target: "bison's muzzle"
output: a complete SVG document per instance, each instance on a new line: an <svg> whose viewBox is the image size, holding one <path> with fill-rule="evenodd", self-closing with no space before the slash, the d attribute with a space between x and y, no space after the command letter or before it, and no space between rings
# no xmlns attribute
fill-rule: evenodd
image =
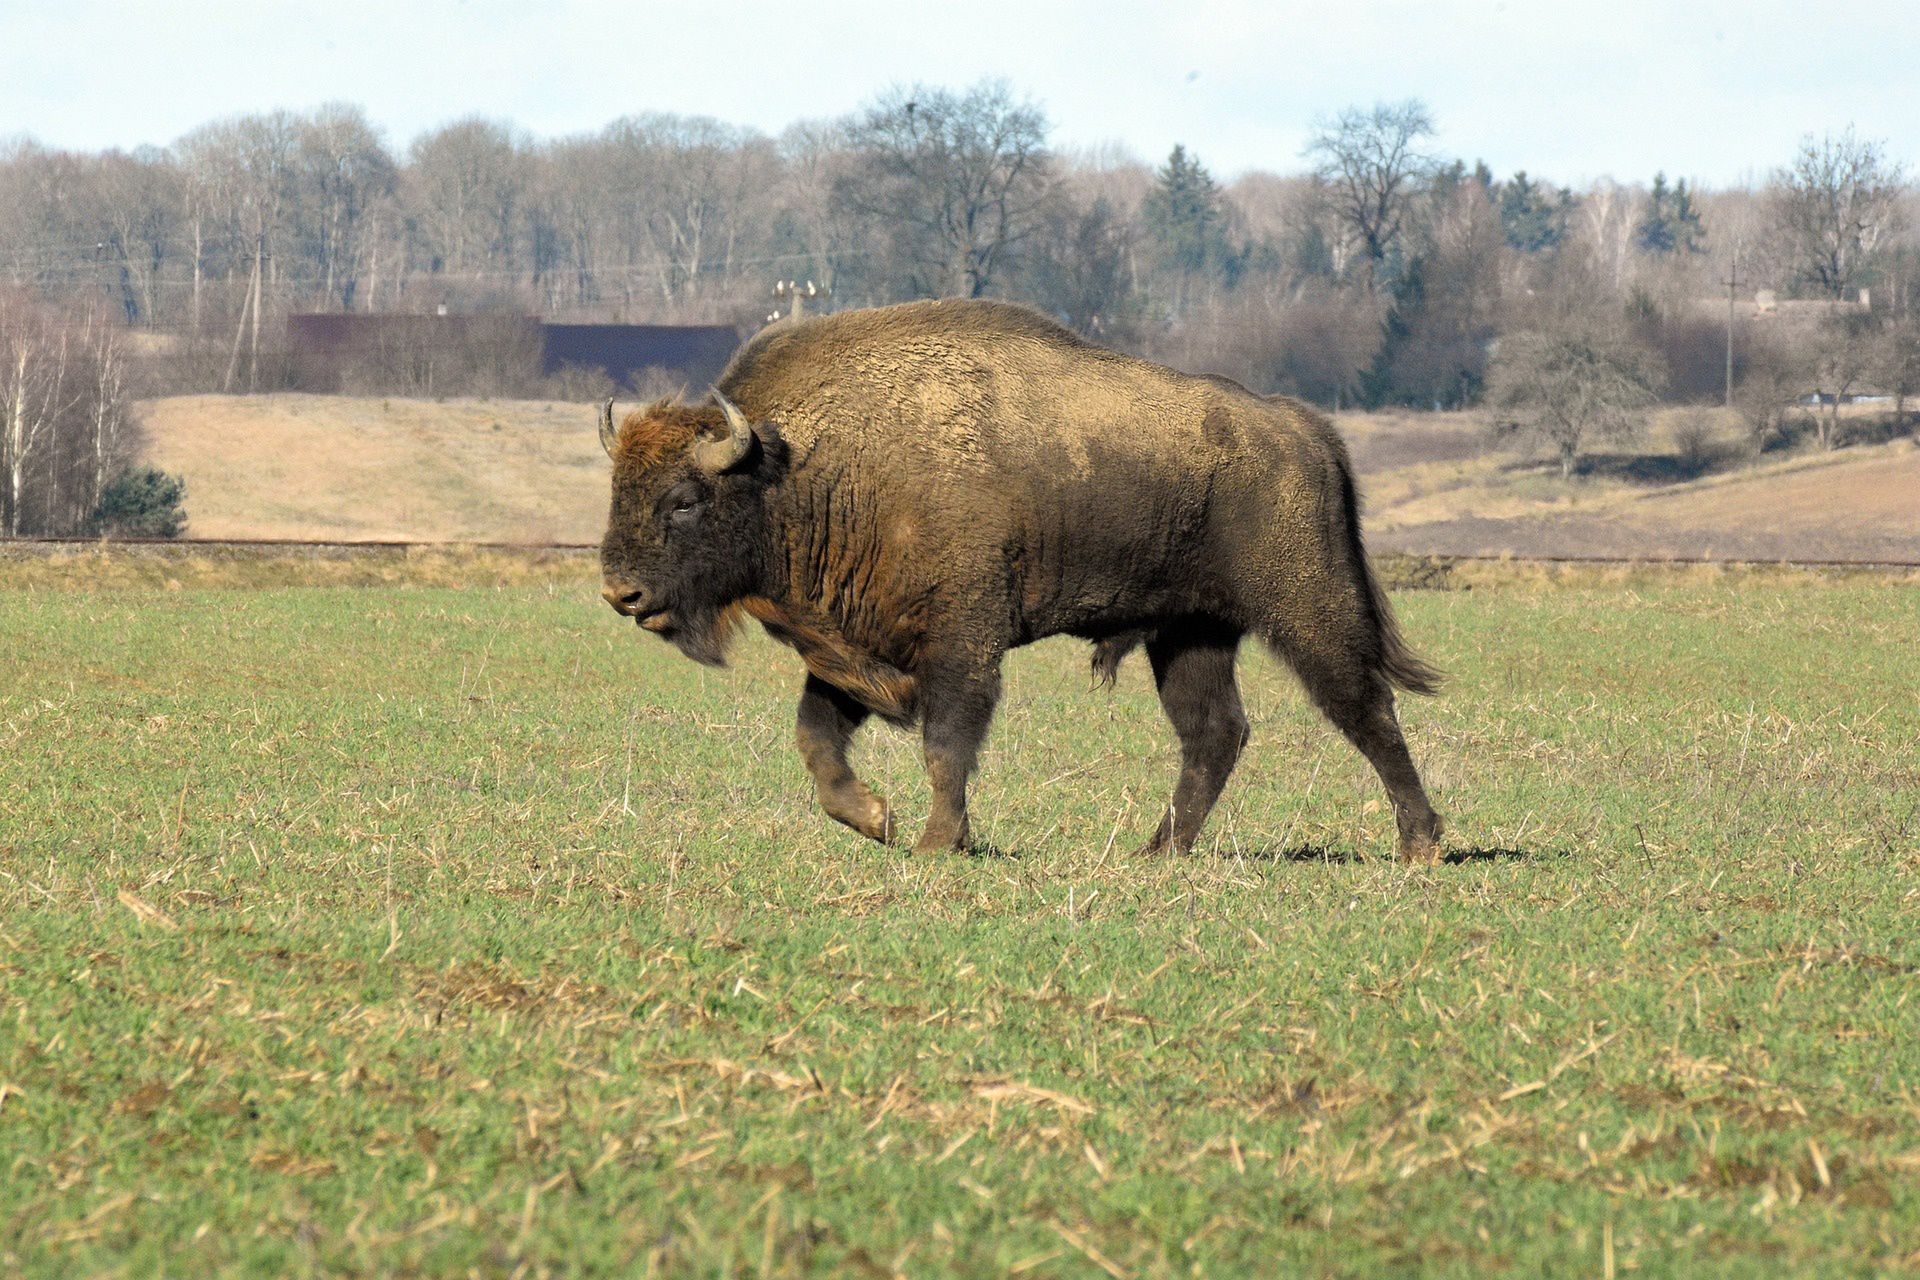
<svg viewBox="0 0 1920 1280"><path fill-rule="evenodd" d="M603 597L615 612L627 617L642 618L649 613L650 593L643 588L632 587L628 584L608 580L603 585Z"/></svg>

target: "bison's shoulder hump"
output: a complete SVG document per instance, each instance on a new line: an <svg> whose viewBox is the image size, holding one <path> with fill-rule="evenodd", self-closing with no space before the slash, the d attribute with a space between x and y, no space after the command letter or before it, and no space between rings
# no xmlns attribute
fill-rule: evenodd
<svg viewBox="0 0 1920 1280"><path fill-rule="evenodd" d="M761 331L742 348L723 376L722 386L751 381L791 369L857 359L880 350L930 339L963 346L979 343L984 347L1010 339L1042 344L1066 351L1102 351L1059 323L1026 307L994 301L949 299L913 302L835 313L795 323L780 322Z"/></svg>

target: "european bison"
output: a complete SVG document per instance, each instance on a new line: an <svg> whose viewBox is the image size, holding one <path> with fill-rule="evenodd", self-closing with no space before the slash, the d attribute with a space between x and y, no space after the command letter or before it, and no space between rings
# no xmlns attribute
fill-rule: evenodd
<svg viewBox="0 0 1920 1280"><path fill-rule="evenodd" d="M704 404L655 403L614 424L609 401L600 434L613 463L611 513L602 548L604 595L613 608L705 664L722 663L731 626L744 613L801 654L808 672L798 709L797 744L828 815L877 841L895 839L895 815L848 767L849 740L870 714L921 727L933 802L916 851L967 845L966 785L999 698L1001 661L1009 649L1060 633L1094 641L1094 669L1110 680L1124 654L1144 643L1163 706L1183 747L1179 781L1148 850L1189 850L1235 763L1249 732L1234 677L1238 643L1251 631L1294 669L1314 701L1375 766L1395 806L1402 858L1432 860L1442 831L1400 732L1392 689L1431 693L1438 676L1404 645L1362 548L1352 471L1341 440L1321 413L1292 399L1265 400L1224 379L1191 376L1103 349L1028 310L991 302L939 300L844 313L767 328L740 351Z"/></svg>

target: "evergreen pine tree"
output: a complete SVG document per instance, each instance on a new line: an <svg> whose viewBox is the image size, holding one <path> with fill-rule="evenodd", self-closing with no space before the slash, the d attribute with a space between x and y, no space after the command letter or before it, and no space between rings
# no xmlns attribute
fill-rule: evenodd
<svg viewBox="0 0 1920 1280"><path fill-rule="evenodd" d="M1681 179L1675 184L1670 222L1675 249L1686 253L1703 252L1705 245L1705 228L1700 213L1694 205L1685 180Z"/></svg>
<svg viewBox="0 0 1920 1280"><path fill-rule="evenodd" d="M1157 249L1162 266L1178 278L1176 309L1184 309L1195 282L1223 278L1232 270L1233 256L1226 234L1227 220L1219 187L1207 169L1181 145L1175 146L1143 203L1143 219L1149 239Z"/></svg>
<svg viewBox="0 0 1920 1280"><path fill-rule="evenodd" d="M91 522L91 531L110 537L173 538L180 536L186 525L184 502L185 485L183 479L150 466L135 466L124 471L105 488Z"/></svg>
<svg viewBox="0 0 1920 1280"><path fill-rule="evenodd" d="M1668 206L1671 195L1663 172L1657 172L1651 187L1647 212L1636 229L1635 240L1640 248L1650 253L1665 254L1673 251L1674 245L1672 230L1668 222Z"/></svg>
<svg viewBox="0 0 1920 1280"><path fill-rule="evenodd" d="M1554 197L1545 186L1529 179L1525 171L1517 171L1511 181L1499 187L1498 204L1503 231L1507 242L1512 248L1524 252L1538 252L1555 247L1564 239L1567 214L1572 204L1571 193L1563 189Z"/></svg>
<svg viewBox="0 0 1920 1280"><path fill-rule="evenodd" d="M1704 248L1705 231L1703 222L1683 179L1671 188L1667 184L1663 171L1657 174L1650 189L1648 209L1635 232L1635 243L1646 252L1663 255L1678 251L1690 253L1700 252Z"/></svg>

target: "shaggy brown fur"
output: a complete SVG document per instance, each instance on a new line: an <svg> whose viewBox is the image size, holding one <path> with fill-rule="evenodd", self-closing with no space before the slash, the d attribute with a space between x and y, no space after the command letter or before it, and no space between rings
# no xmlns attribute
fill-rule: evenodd
<svg viewBox="0 0 1920 1280"><path fill-rule="evenodd" d="M720 405L657 404L629 416L614 447L613 503L602 555L608 601L701 660L721 659L728 619L743 610L801 653L810 674L798 716L798 742L829 814L878 839L894 835L891 813L846 767L849 739L869 712L922 727L935 801L919 847L966 843L965 784L998 697L1000 660L1008 649L1057 633L1092 639L1096 674L1110 680L1129 651L1144 645L1184 756L1172 804L1148 847L1189 848L1236 760L1247 730L1232 672L1240 637L1252 631L1292 665L1316 702L1378 769L1395 806L1404 857L1434 857L1441 829L1399 732L1391 688L1430 693L1438 676L1405 646L1361 546L1357 498L1344 445L1322 414L1294 400L1265 400L1222 378L1194 377L1098 348L1034 313L997 303L942 301L843 313L765 330L736 357L717 388L745 414L738 460L716 475L696 464L692 445L729 433Z"/></svg>

